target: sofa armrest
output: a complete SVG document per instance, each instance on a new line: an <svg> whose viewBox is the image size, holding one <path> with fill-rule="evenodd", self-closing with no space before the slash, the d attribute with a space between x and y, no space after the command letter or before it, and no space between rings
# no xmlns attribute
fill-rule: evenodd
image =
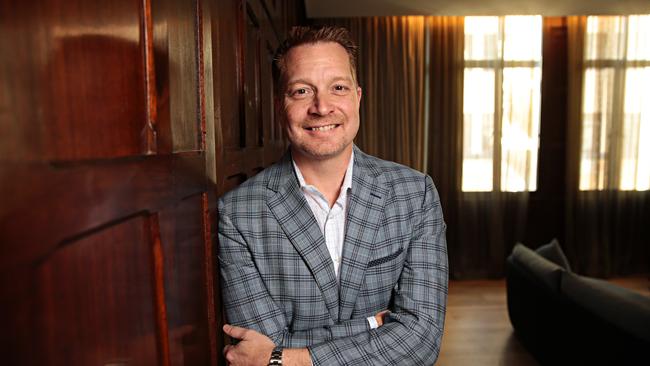
<svg viewBox="0 0 650 366"><path fill-rule="evenodd" d="M561 291L568 299L625 332L632 334L642 340L650 343L650 298L630 290L602 280L582 276L567 272L562 276Z"/></svg>

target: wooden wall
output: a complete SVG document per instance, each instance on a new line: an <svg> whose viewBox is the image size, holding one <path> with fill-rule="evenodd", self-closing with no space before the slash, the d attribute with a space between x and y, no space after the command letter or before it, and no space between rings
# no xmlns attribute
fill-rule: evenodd
<svg viewBox="0 0 650 366"><path fill-rule="evenodd" d="M115 0L107 3L76 0L18 1L0 0L0 311L2 364L15 365L200 365L221 363L221 318L216 261L216 197L277 159L285 145L273 119L270 57L286 27L301 20L303 12L297 1L253 0L208 1L140 0Z"/></svg>
<svg viewBox="0 0 650 366"><path fill-rule="evenodd" d="M273 109L273 91L271 69L272 58L281 38L290 26L304 21L304 12L301 1L270 1L256 0L244 1L218 1L212 35L213 39L213 54L221 55L213 61L214 69L223 71L214 73L215 97L218 102L214 112L218 117L216 122L217 160L217 168L220 173L217 178L218 192L224 193L279 159L286 147L281 130L275 120Z"/></svg>

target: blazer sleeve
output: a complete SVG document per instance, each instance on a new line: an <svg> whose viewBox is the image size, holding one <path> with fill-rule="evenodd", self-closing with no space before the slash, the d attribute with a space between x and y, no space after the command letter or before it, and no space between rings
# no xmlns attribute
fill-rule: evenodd
<svg viewBox="0 0 650 366"><path fill-rule="evenodd" d="M428 175L425 179L425 193L421 208L416 220L401 276L393 293L393 300L389 315L383 326L376 329L310 346L309 349L314 365L431 365L435 363L439 353L443 331L447 295L448 273L447 256L445 232L446 228L438 195L431 179Z"/></svg>
<svg viewBox="0 0 650 366"><path fill-rule="evenodd" d="M283 311L275 302L267 289L255 264L244 238L233 223L228 212L224 208L223 202L219 202L219 224L218 228L219 246L219 263L220 267L222 300L227 320L231 324L255 330L269 337L277 345L288 346L295 343L294 339L306 344L314 344L355 335L370 329L366 319L352 319L331 325L313 328L308 330L290 332Z"/></svg>

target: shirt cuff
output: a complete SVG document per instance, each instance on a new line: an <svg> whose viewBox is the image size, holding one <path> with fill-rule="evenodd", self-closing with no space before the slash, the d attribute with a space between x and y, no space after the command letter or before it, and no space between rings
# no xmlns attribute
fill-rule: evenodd
<svg viewBox="0 0 650 366"><path fill-rule="evenodd" d="M375 329L379 327L379 325L375 317L376 316L370 316L372 317L367 317L367 320L371 329Z"/></svg>

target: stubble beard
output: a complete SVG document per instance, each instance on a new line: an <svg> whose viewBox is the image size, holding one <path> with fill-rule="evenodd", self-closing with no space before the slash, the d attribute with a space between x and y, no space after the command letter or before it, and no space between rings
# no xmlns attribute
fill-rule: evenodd
<svg viewBox="0 0 650 366"><path fill-rule="evenodd" d="M344 132L341 138L334 140L327 140L323 143L313 140L308 135L307 133L292 136L290 133L288 136L291 143L292 150L306 158L317 160L326 160L338 156L342 153L352 144L354 136L350 139ZM351 127L348 121L340 121L342 123L337 128Z"/></svg>

